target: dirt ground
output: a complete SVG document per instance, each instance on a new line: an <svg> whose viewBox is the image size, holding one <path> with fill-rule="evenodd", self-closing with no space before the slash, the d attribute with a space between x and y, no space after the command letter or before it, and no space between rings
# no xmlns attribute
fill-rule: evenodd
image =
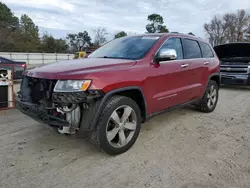
<svg viewBox="0 0 250 188"><path fill-rule="evenodd" d="M0 111L0 188L8 188L84 188L121 188L125 187L138 188L146 187L167 188L250 188L250 90L223 87L220 91L220 97L218 105L215 111L209 114L200 113L190 108L179 109L157 116L142 126L141 134L133 147L127 152L121 155L113 157L101 152L94 146L83 140L78 140L73 137L58 135L47 128L15 110Z"/></svg>

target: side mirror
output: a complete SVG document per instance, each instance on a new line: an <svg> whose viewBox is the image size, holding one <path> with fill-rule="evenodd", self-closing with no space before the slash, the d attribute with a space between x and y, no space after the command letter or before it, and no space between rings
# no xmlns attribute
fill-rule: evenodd
<svg viewBox="0 0 250 188"><path fill-rule="evenodd" d="M162 61L175 60L177 57L177 53L175 49L161 49L157 54L155 57L155 61L158 62Z"/></svg>

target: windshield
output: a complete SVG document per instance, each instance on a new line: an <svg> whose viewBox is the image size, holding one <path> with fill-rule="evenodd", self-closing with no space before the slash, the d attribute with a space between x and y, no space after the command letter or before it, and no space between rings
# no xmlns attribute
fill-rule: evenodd
<svg viewBox="0 0 250 188"><path fill-rule="evenodd" d="M90 58L108 58L127 59L132 59L134 60L143 58L156 42L159 38L160 37L150 36L134 36L132 37L124 37L117 39L114 40L101 47L92 53L89 57Z"/></svg>

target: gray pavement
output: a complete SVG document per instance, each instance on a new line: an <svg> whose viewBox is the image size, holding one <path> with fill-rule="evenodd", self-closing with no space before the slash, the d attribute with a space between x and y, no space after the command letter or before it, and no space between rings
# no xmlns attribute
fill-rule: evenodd
<svg viewBox="0 0 250 188"><path fill-rule="evenodd" d="M220 92L220 97L218 105L215 111L209 114L200 113L190 108L179 109L157 116L142 126L142 130L136 143L129 151L121 155L112 157L100 152L97 148L86 141L67 136L59 135L44 126L34 121L16 110L0 111L0 188L7 188L84 188L122 188L126 187L137 188L147 187L162 188L250 188L250 90L241 89L223 88Z"/></svg>

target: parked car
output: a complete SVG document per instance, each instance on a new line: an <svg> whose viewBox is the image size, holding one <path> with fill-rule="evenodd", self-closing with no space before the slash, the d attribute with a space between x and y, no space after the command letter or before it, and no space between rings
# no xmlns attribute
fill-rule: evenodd
<svg viewBox="0 0 250 188"><path fill-rule="evenodd" d="M141 124L157 114L174 108L190 104L194 104L200 111L208 113L213 111L217 105L220 80L219 70L220 63L212 47L206 42L199 38L189 35L173 34L148 34L124 37L116 39L94 51L88 58L54 63L26 71L16 101L17 109L38 121L48 124L60 133L65 134L88 135L91 141L97 144L101 149L110 154L120 154L128 150L135 142L140 132Z"/></svg>
<svg viewBox="0 0 250 188"><path fill-rule="evenodd" d="M226 85L246 85L250 86L250 43L227 43L229 44L218 45L220 46L215 46L214 49L218 56L221 62L221 66L220 70L221 74L221 84Z"/></svg>
<svg viewBox="0 0 250 188"><path fill-rule="evenodd" d="M14 65L14 69L13 78L14 80L21 79L22 79L23 72L26 70L26 62L23 62L15 61L2 57L0 57L0 65L3 64L12 64Z"/></svg>

